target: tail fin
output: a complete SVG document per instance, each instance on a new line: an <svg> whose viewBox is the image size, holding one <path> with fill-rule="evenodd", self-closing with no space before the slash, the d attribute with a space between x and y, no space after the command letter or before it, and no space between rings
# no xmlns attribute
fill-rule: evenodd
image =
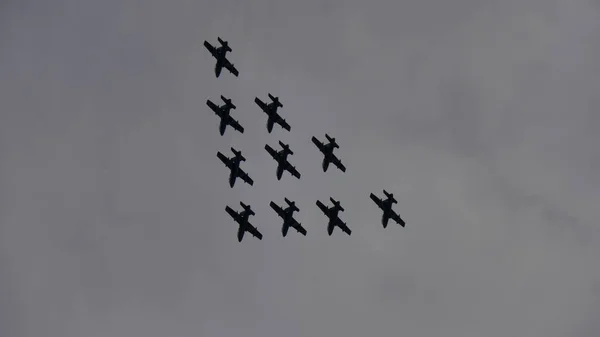
<svg viewBox="0 0 600 337"><path fill-rule="evenodd" d="M232 50L230 46L229 48L228 42L223 40L219 37L217 37L218 41L222 46L223 47L228 51L231 52Z"/></svg>
<svg viewBox="0 0 600 337"><path fill-rule="evenodd" d="M233 152L235 156L240 158L242 162L243 161L246 161L246 159L241 153L241 151L239 151L235 150L232 146L231 148L232 153Z"/></svg>
<svg viewBox="0 0 600 337"><path fill-rule="evenodd" d="M336 200L331 197L330 196L330 201L335 205L333 206L337 208L341 211L344 211L344 209L341 205L339 201Z"/></svg>
<svg viewBox="0 0 600 337"><path fill-rule="evenodd" d="M335 138L331 137L327 134L325 134L325 136L330 143L334 145L333 146L336 148L339 148L339 145L337 143Z"/></svg>
<svg viewBox="0 0 600 337"><path fill-rule="evenodd" d="M394 198L393 193L390 193L385 190L383 190L383 192L389 200L390 199L393 203L397 203L397 200Z"/></svg>
<svg viewBox="0 0 600 337"><path fill-rule="evenodd" d="M250 206L245 204L242 202L240 202L240 204L243 208L246 213L247 211L247 214L251 215L255 215L254 211L252 210Z"/></svg>
<svg viewBox="0 0 600 337"><path fill-rule="evenodd" d="M289 205L287 206L292 207L293 210L297 212L299 211L299 208L296 206L294 201L290 201L289 199L285 198L284 197L284 201Z"/></svg>
<svg viewBox="0 0 600 337"><path fill-rule="evenodd" d="M290 149L289 145L282 142L283 141L278 141L280 146L290 154L292 155L294 154L292 150Z"/></svg>
<svg viewBox="0 0 600 337"><path fill-rule="evenodd" d="M268 96L273 102L277 104L277 106L282 107L283 107L282 103L280 102L278 97L273 96L272 94L268 93Z"/></svg>
<svg viewBox="0 0 600 337"><path fill-rule="evenodd" d="M222 101L234 109L238 108L233 104L231 99L227 98L222 95L221 96Z"/></svg>

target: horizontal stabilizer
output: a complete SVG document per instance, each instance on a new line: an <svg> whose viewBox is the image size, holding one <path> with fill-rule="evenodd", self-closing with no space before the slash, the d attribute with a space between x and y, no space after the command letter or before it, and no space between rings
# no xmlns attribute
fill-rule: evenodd
<svg viewBox="0 0 600 337"><path fill-rule="evenodd" d="M391 200L393 203L397 203L397 201L394 197L392 193L389 193L385 190L383 190L383 192L387 198Z"/></svg>
<svg viewBox="0 0 600 337"><path fill-rule="evenodd" d="M227 98L222 95L221 96L222 101L226 103L228 105L234 109L238 108L232 103L232 100Z"/></svg>
<svg viewBox="0 0 600 337"><path fill-rule="evenodd" d="M232 153L233 152L235 156L241 159L241 161L246 161L246 159L241 153L241 151L239 151L235 150L232 146L231 149Z"/></svg>
<svg viewBox="0 0 600 337"><path fill-rule="evenodd" d="M224 47L230 52L233 50L229 47L229 46L227 41L225 41L219 37L217 37L219 43Z"/></svg>
<svg viewBox="0 0 600 337"><path fill-rule="evenodd" d="M268 93L268 97L279 107L283 107L282 103L280 102L278 97L274 97L272 94Z"/></svg>

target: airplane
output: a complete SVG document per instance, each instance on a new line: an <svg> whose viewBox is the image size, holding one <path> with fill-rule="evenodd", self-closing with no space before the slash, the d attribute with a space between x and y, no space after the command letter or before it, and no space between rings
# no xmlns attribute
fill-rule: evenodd
<svg viewBox="0 0 600 337"><path fill-rule="evenodd" d="M300 174L295 167L291 165L287 159L288 155L293 155L294 153L290 150L289 145L283 143L279 140L279 144L283 149L279 151L276 151L266 143L265 147L266 151L276 160L278 164L276 173L277 177L277 180L280 180L284 171L287 170L290 174L300 180L301 175Z"/></svg>
<svg viewBox="0 0 600 337"><path fill-rule="evenodd" d="M393 203L394 205L398 201L394 198L393 193L389 193L384 189L383 192L387 198L384 200L379 198L372 193L370 194L370 198L374 201L381 210L383 210L383 215L381 221L384 228L387 228L388 220L391 219L398 223L400 226L405 227L405 223L396 212L392 210Z"/></svg>
<svg viewBox="0 0 600 337"><path fill-rule="evenodd" d="M318 199L316 204L321 210L329 219L327 230L328 233L331 237L334 227L337 226L348 235L351 235L351 231L346 224L340 219L338 215L339 211L344 211L344 208L340 205L339 201L337 201L330 197L330 201L333 203L333 207L327 207L322 203Z"/></svg>
<svg viewBox="0 0 600 337"><path fill-rule="evenodd" d="M217 157L231 170L229 180L230 187L233 187L238 177L251 186L253 185L253 181L246 172L245 172L240 168L240 164L242 161L246 161L246 159L241 153L241 151L237 151L232 147L231 149L234 154L234 157L229 158L224 155L220 152L217 152Z"/></svg>
<svg viewBox="0 0 600 337"><path fill-rule="evenodd" d="M217 41L222 45L216 48L206 41L204 41L204 46L212 55L216 59L215 72L216 77L218 78L223 68L225 68L231 72L234 76L238 77L239 73L235 67L226 57L226 53L233 51L229 46L227 41L223 41L219 36Z"/></svg>
<svg viewBox="0 0 600 337"><path fill-rule="evenodd" d="M227 126L229 125L242 134L244 132L244 128L239 124L239 122L231 117L230 112L231 109L236 109L236 107L231 100L221 95L221 99L225 104L221 106L216 105L211 101L207 99L206 104L214 111L216 115L220 117L219 131L221 136L223 136Z"/></svg>
<svg viewBox="0 0 600 337"><path fill-rule="evenodd" d="M252 235L262 241L262 235L248 220L249 216L255 215L255 213L250 206L240 202L240 204L243 208L243 211L237 212L232 209L228 206L224 207L226 211L239 225L237 237L239 242L241 242L244 236L245 232L248 232Z"/></svg>
<svg viewBox="0 0 600 337"><path fill-rule="evenodd" d="M283 198L288 205L288 207L284 209L276 204L272 200L270 203L271 208L284 220L282 228L282 233L283 237L286 237L289 227L293 227L295 229L301 234L306 236L306 229L302 227L302 225L293 218L293 213L299 211L298 207L296 206L294 201L290 201L286 198Z"/></svg>
<svg viewBox="0 0 600 337"><path fill-rule="evenodd" d="M275 123L279 124L281 127L289 132L291 129L290 125L276 112L278 107L282 108L283 106L278 97L275 97L268 92L268 96L272 101L271 103L267 104L259 99L258 97L255 97L255 102L268 116L267 129L270 134L272 130Z"/></svg>
<svg viewBox="0 0 600 337"><path fill-rule="evenodd" d="M330 163L332 163L343 172L345 172L346 168L337 157L333 153L334 148L339 148L339 146L336 142L335 138L331 138L327 133L325 136L329 142L328 144L321 143L314 135L311 139L313 143L314 143L324 156L322 163L322 167L324 172L326 172L328 168Z"/></svg>

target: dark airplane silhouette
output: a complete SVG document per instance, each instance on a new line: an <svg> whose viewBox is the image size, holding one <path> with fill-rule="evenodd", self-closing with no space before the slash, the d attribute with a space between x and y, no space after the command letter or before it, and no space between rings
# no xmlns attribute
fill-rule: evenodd
<svg viewBox="0 0 600 337"><path fill-rule="evenodd" d="M334 148L339 148L339 146L336 142L335 138L331 138L329 135L325 134L325 136L329 142L328 144L321 143L314 135L311 139L313 143L314 143L324 156L322 163L322 167L324 172L326 172L328 168L330 163L332 163L343 172L345 172L346 168L337 157L333 153Z"/></svg>
<svg viewBox="0 0 600 337"><path fill-rule="evenodd" d="M290 131L291 129L290 125L286 121L286 120L281 117L277 112L278 107L283 107L282 103L280 102L278 97L275 97L268 93L268 97L273 101L271 103L267 104L262 101L257 97L255 98L255 102L268 116L267 129L270 134L272 130L275 123L279 124L284 130Z"/></svg>
<svg viewBox="0 0 600 337"><path fill-rule="evenodd" d="M338 214L340 211L344 211L339 202L330 197L330 201L333 203L333 207L327 207L317 199L316 204L320 209L329 219L327 230L328 233L331 237L334 227L337 226L348 235L351 235L351 231L346 224L339 218Z"/></svg>
<svg viewBox="0 0 600 337"><path fill-rule="evenodd" d="M211 101L207 99L206 104L214 111L216 115L220 117L219 132L223 136L228 125L232 127L239 132L242 133L244 132L244 128L239 124L239 122L231 117L230 112L231 109L236 109L236 107L231 100L221 95L221 98L225 104L221 106L216 105Z"/></svg>
<svg viewBox="0 0 600 337"><path fill-rule="evenodd" d="M227 52L231 52L232 50L229 46L227 41L223 41L219 36L218 41L221 45L220 47L216 48L206 41L204 41L204 46L212 55L216 59L215 72L216 77L218 78L223 68L225 68L230 71L236 78L239 74L238 70L235 67L231 62L227 60L226 55Z"/></svg>
<svg viewBox="0 0 600 337"><path fill-rule="evenodd" d="M234 157L229 158L217 151L217 156L230 170L229 181L230 187L233 187L238 177L248 184L252 186L253 185L253 181L246 172L245 172L240 168L240 164L242 161L246 161L246 158L242 156L241 151L237 151L232 147L231 149L234 154Z"/></svg>
<svg viewBox="0 0 600 337"><path fill-rule="evenodd" d="M298 207L296 206L294 201L290 201L286 198L283 198L288 205L288 207L284 209L276 204L272 200L270 203L271 208L284 220L282 227L282 233L283 237L286 237L289 227L293 227L295 229L300 233L306 237L306 230L302 227L300 223L296 221L293 217L293 213L299 211Z"/></svg>
<svg viewBox="0 0 600 337"><path fill-rule="evenodd" d="M241 242L244 236L245 232L248 232L260 240L262 240L262 235L248 220L249 216L256 215L249 205L245 205L242 201L240 204L243 208L243 211L239 212L235 211L228 206L224 207L226 211L239 225L237 237L239 242Z"/></svg>
<svg viewBox="0 0 600 337"><path fill-rule="evenodd" d="M389 193L384 189L383 192L387 198L384 200L379 198L372 193L371 192L370 197L377 205L383 212L381 222L384 228L386 228L388 223L389 219L391 219L398 223L400 226L405 227L405 223L396 212L392 210L393 203L394 205L398 201L394 198L393 193Z"/></svg>
<svg viewBox="0 0 600 337"><path fill-rule="evenodd" d="M290 174L300 180L301 175L300 174L295 167L290 164L287 157L294 154L292 150L290 150L289 145L283 143L279 140L279 144L283 149L279 151L276 151L267 144L265 147L266 150L278 164L276 174L278 180L280 180L282 176L283 172L287 170Z"/></svg>

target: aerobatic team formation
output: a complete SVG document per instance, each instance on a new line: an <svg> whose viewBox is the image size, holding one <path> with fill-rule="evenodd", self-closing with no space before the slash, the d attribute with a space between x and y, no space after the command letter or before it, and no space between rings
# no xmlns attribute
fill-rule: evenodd
<svg viewBox="0 0 600 337"><path fill-rule="evenodd" d="M240 166L246 159L241 152L232 147L233 156L229 157L217 151L217 156L230 171L229 178L229 185L233 188L237 178L252 186L254 181ZM228 126L243 134L244 128L230 114L231 110L236 108L231 99L221 95L224 105L218 106L209 99L206 103L211 110L220 118L219 132L222 137ZM249 217L255 214L250 205L239 202L243 209L238 212L226 205L225 210L238 224L238 241L241 242L246 232L261 240L263 234L249 222ZM277 110L283 106L279 98L268 93L271 102L267 104L257 97L254 101L262 111L266 113L268 117L266 127L269 134L276 124L290 133L291 127L280 115ZM293 177L300 179L301 175L298 171L288 160L288 156L294 154L289 145L279 141L281 150L277 151L267 144L265 149L277 163L276 176L279 181L282 177L284 171L288 171ZM299 210L294 201L283 198L288 207L284 208L271 201L269 206L283 219L282 230L283 238L287 235L288 230L291 226L299 233L305 236L307 231L292 215ZM226 53L232 51L227 42L218 37L219 47L215 47L204 40L204 46L216 60L215 75L219 77L223 68L227 70L236 77L240 74L235 67L226 57ZM322 168L325 173L331 163L342 172L346 172L346 168L333 152L335 148L340 148L335 139L325 133L326 143L322 142L313 136L311 140L323 155ZM317 200L315 205L328 217L327 234L332 235L334 227L338 227L347 234L351 236L352 231L339 217L339 212L345 211L338 201L330 197L331 207L325 206L321 201ZM385 229L390 218L404 228L405 223L391 207L397 202L392 193L383 190L386 199L380 198L371 193L370 198L383 212L381 223Z"/></svg>

